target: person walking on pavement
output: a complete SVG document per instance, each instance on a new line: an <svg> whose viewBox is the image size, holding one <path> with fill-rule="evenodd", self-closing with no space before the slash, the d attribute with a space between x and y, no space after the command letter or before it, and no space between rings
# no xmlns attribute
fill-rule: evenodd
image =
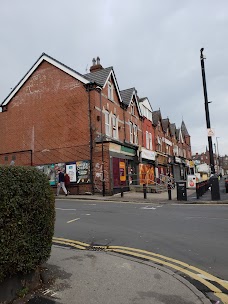
<svg viewBox="0 0 228 304"><path fill-rule="evenodd" d="M66 172L64 175L64 181L66 189L68 194L70 194L69 188L70 182L70 178L68 174Z"/></svg>
<svg viewBox="0 0 228 304"><path fill-rule="evenodd" d="M58 170L58 179L57 190L57 194L56 194L58 197L61 188L62 188L66 196L68 195L65 185L64 180L64 174L59 168Z"/></svg>

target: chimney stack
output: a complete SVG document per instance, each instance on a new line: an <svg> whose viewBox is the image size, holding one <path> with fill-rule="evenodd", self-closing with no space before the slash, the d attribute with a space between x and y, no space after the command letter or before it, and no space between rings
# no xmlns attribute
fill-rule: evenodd
<svg viewBox="0 0 228 304"><path fill-rule="evenodd" d="M102 66L100 63L100 59L97 55L97 61L94 57L92 61L92 66L90 68L90 72L95 72L104 68Z"/></svg>

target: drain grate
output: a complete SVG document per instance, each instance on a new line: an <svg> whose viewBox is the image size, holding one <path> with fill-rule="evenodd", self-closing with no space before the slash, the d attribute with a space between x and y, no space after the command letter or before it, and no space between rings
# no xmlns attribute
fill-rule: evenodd
<svg viewBox="0 0 228 304"><path fill-rule="evenodd" d="M86 250L95 251L105 251L107 248L107 246L92 245L91 245L85 249L88 249Z"/></svg>

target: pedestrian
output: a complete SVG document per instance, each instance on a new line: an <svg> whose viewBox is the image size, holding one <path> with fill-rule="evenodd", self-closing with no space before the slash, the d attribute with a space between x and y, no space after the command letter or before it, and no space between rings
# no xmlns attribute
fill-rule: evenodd
<svg viewBox="0 0 228 304"><path fill-rule="evenodd" d="M70 194L69 188L70 182L70 178L68 174L66 172L64 175L64 181L66 189L68 194Z"/></svg>
<svg viewBox="0 0 228 304"><path fill-rule="evenodd" d="M57 194L56 194L58 197L61 188L62 188L65 194L66 197L68 194L65 186L64 179L64 174L59 168L58 170L58 179L57 190Z"/></svg>

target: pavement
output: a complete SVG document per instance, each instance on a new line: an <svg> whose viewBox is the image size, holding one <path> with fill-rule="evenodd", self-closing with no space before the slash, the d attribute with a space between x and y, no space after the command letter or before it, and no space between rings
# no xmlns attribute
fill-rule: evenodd
<svg viewBox="0 0 228 304"><path fill-rule="evenodd" d="M71 303L84 304L153 304L203 304L215 303L216 300L212 302L207 298L191 284L178 274L164 267L145 260L140 260L132 257L121 255L111 252L98 251L78 250L53 245L51 257L47 263L43 277L46 282L51 281L51 283L29 300L29 304L67 304Z"/></svg>
<svg viewBox="0 0 228 304"><path fill-rule="evenodd" d="M103 196L100 194L90 195L92 194L76 195L70 195L66 196L60 194L58 198L71 199L90 200L109 201L127 202L142 203L169 204L173 203L200 204L216 204L214 203L223 204L228 204L228 193L225 193L225 189L223 184L224 182L222 179L220 182L220 201L211 201L211 193L209 189L204 195L197 199L196 194L196 189L187 189L187 201L183 201L177 200L177 190L172 188L171 193L171 200L168 199L168 192L154 193L147 193L144 199L144 193L140 192L134 192L132 191L124 192L122 198L120 193L116 194L112 196Z"/></svg>
<svg viewBox="0 0 228 304"><path fill-rule="evenodd" d="M44 288L36 293L28 302L31 304L67 304L71 303L84 304L151 304L189 304L228 303L226 299L222 303L221 298L216 298L214 294L208 298L208 293L203 294L177 271L176 272L171 269L144 259L136 258L132 256L117 253L100 249L80 250L73 248L63 244L63 246L53 245L50 259L45 265L45 270L42 275L44 283ZM176 189L172 189L172 200L168 200L168 192L156 193L148 193L145 199L143 193L135 192L125 192L122 198L120 193L113 196L91 195L77 195L61 196L58 198L71 199L123 202L167 204L176 203L192 204L199 203L228 203L228 195L222 189L221 194L221 200L217 202L211 201L210 190L197 200L195 190L188 189L187 192L188 201L177 201Z"/></svg>

